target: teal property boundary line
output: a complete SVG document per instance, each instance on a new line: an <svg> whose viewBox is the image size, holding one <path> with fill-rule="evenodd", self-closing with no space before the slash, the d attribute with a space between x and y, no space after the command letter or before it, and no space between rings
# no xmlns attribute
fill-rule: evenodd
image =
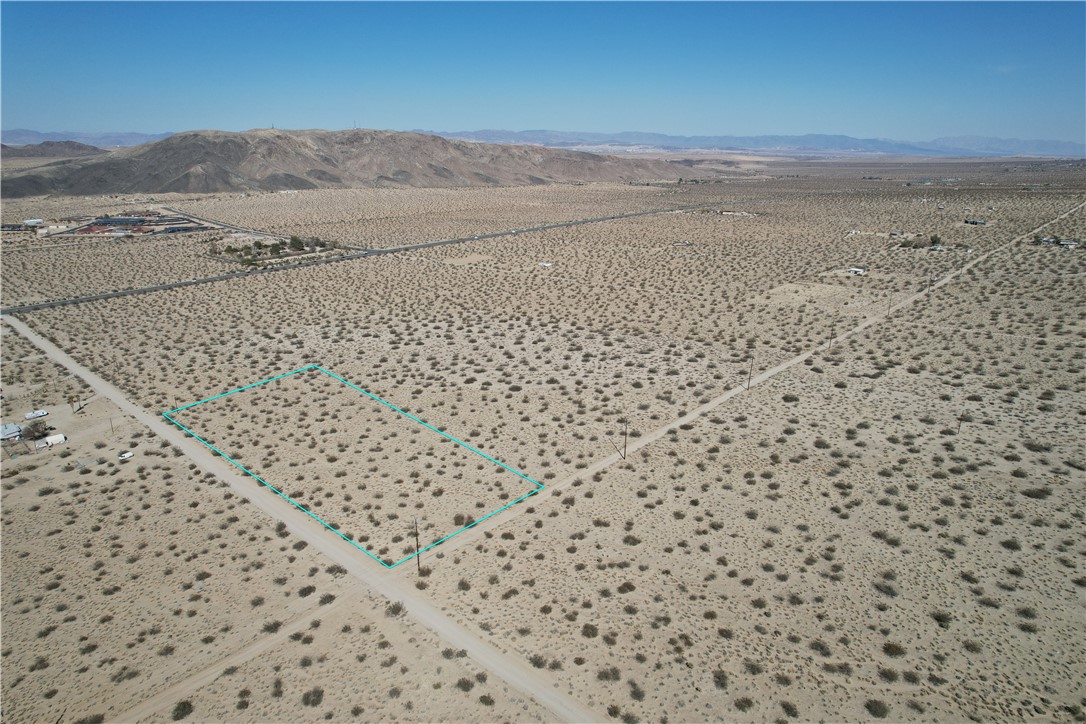
<svg viewBox="0 0 1086 724"><path fill-rule="evenodd" d="M265 487L269 489L351 545L386 568L393 569L532 496L537 494L546 487L529 476L482 452L372 393L331 372L316 364L311 364L303 367L166 411L161 414L168 421ZM317 371L361 393L372 400L408 419L423 426L471 452L495 464L532 484L536 487L524 495L449 534L392 564L387 563L314 513L175 419L170 415L237 393L307 371Z"/></svg>

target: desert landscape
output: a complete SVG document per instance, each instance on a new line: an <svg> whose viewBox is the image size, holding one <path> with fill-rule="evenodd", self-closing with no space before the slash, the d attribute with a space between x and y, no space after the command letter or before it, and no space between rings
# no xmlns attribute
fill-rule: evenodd
<svg viewBox="0 0 1086 724"><path fill-rule="evenodd" d="M680 176L493 186L188 190L154 195L153 204L237 227L388 253L5 315L1 331L4 423L40 407L67 441L47 448L4 446L2 716L11 722L224 720L735 721L1086 720L1086 457L1081 440L1086 406L1085 250L1040 240L1086 237L1084 164L1058 160L802 160L772 157ZM67 243L3 233L3 307L214 276L234 267L207 254L214 233ZM120 212L148 199L121 191L111 197L58 194L5 199L3 222ZM257 386L253 384L316 364L341 380L311 369Z"/></svg>

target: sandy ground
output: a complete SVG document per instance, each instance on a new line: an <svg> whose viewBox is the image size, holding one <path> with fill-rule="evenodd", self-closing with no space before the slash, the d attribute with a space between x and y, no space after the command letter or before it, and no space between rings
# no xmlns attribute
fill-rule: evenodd
<svg viewBox="0 0 1086 724"><path fill-rule="evenodd" d="M173 238L153 237L124 240L105 239L72 245L52 239L50 244L31 242L18 249L5 249L3 266L4 305L12 305L69 298L73 289L79 289L81 294L93 294L134 288L237 271L237 264L208 257L209 235L205 233L177 235Z"/></svg>
<svg viewBox="0 0 1086 724"><path fill-rule="evenodd" d="M539 488L536 484L498 465L470 447L472 439L481 435L476 428L467 432L465 441L453 440L391 408L319 370L308 370L170 414L171 418L250 471L255 476L289 496L390 566L417 551L413 533L416 525L422 549L429 546ZM258 426L271 431L255 441L253 431Z"/></svg>
<svg viewBox="0 0 1086 724"><path fill-rule="evenodd" d="M298 608L279 633L259 635L266 618L243 615L260 581L234 586L221 650L205 659L175 643L176 654L126 658L87 673L80 700L48 678L56 667L44 614L21 614L49 561L22 559L4 547L4 702L40 717L74 702L86 713L142 713L140 697L119 701L108 678L126 664L153 678L183 654L194 718L263 720L358 716L363 719L561 719L541 691L559 691L599 717L638 720L1082 719L1084 553L1082 411L1086 405L1081 289L1083 255L1029 243L1034 229L1063 236L1086 235L1082 189L1059 168L938 167L953 182L926 184L931 167L884 167L866 182L871 167L798 165L808 177L675 187L676 205L712 201L716 210L753 214L681 213L536 233L207 286L34 313L26 320L153 414L315 361L544 482L550 489L423 556L423 578L406 565L388 573L326 532L298 552L291 545L305 525L291 519L280 543L269 492L233 477L220 514L280 545L259 549L244 536L226 537L251 562L257 554ZM402 431L372 452L362 434L388 436L376 418L328 389L303 411L300 392L283 389L259 406L207 408L200 420L272 470L358 519L389 499L366 496L399 477L392 448L411 450ZM64 510L44 507L81 492L64 486L93 474L45 467L8 476L3 499L5 534L22 524L19 505L40 505L38 530L64 529ZM155 677L144 689L148 716L166 718L187 689ZM438 655L419 659L409 686L391 681L413 645ZM901 247L895 229L952 245L946 253ZM371 576L369 615L342 591ZM354 647L385 666L375 675L345 665ZM298 686L276 698L276 666L301 672ZM420 693L457 686L451 708L437 710ZM195 492L214 485L205 474L163 467L154 474L188 475ZM412 593L405 618L382 614L399 590ZM442 500L412 487L401 512ZM291 639L310 617L323 619L308 646ZM614 454L627 418L634 447L626 461ZM90 537L88 565L119 541ZM230 659L237 670L204 683L218 662ZM842 270L856 262L872 267L866 277L850 278ZM297 209L299 229L328 212ZM67 586L97 573L58 570ZM992 224L966 228L963 218L984 212ZM198 560L177 570L189 579L208 567ZM143 503L168 487L149 477ZM20 498L37 484L66 492ZM355 489L316 486L328 475ZM315 592L298 595L313 565ZM435 235L447 227L433 220L419 225ZM255 503L229 509L242 490ZM106 599L84 592L88 611ZM27 591L12 605L11 580ZM252 213L239 198L234 222Z"/></svg>
<svg viewBox="0 0 1086 724"><path fill-rule="evenodd" d="M116 388L14 319L6 322L56 362L83 378L96 393L118 404L120 411L150 429L150 435L161 437L160 448L171 447L175 457L188 456L190 471L203 470L205 480L215 480L232 491L224 494L227 501L236 493L241 495L240 504L250 503L270 520L278 520L274 528L278 538L300 537L291 547L295 551L310 549L326 556L326 573L354 585L340 592L344 595L359 594L385 602L386 617L414 621L451 645L441 650L442 659L469 658L484 670L492 673L514 688L508 699L522 711L528 711L521 697L529 697L560 721L594 721L602 717L557 688L550 678L533 673L526 663L497 648L454 621L402 583L359 556L357 550L330 534L294 505L287 504L282 496L268 496L218 455L213 455L203 444L182 433L166 421L137 407ZM218 663L188 671L180 684L159 690L158 695L125 712L110 715L121 720L143 719L158 709L170 697L178 698L209 683ZM272 647L265 638L234 652L225 659L223 675L231 675L231 662L248 660L251 654ZM278 636L284 623L279 619L267 620L260 631L267 636ZM297 590L302 599L317 593L316 586L310 583ZM493 697L483 694L476 703L481 707L496 706ZM336 595L325 593L317 599L320 606L334 602ZM455 719L451 710L442 709L431 718ZM300 706L314 706L312 691L301 698ZM37 465L23 457L20 470L33 471ZM253 609L265 604L263 595L249 601ZM73 467L82 472L87 463L77 460ZM190 707L190 701L180 698L175 706ZM276 585L286 585L288 578L275 578ZM390 698L397 698L399 690L395 685L391 690ZM442 699L458 712L462 709L448 699ZM319 568L309 567L308 577L318 574ZM25 483L28 479L16 477L13 486ZM40 670L39 661L35 660L30 670ZM415 589L425 590L425 583L416 583ZM357 705L352 706L352 717L359 714ZM107 458L100 457L97 464L108 464ZM294 563L294 555L287 554L288 562ZM288 622L288 630L299 621ZM15 679L12 689L22 681ZM95 448L106 446L98 441ZM135 677L124 675L121 680Z"/></svg>

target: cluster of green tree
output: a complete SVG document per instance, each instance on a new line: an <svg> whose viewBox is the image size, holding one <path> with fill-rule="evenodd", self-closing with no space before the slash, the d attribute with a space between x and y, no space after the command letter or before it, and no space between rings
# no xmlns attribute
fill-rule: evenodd
<svg viewBox="0 0 1086 724"><path fill-rule="evenodd" d="M234 256L245 265L254 265L259 257L267 256L273 258L280 258L288 248L293 255L307 251L311 252L335 246L334 244L315 237L306 239L296 236L291 236L288 242L276 241L270 244L257 240L250 244L238 247L227 245L221 251L217 243L220 239L211 242L208 253L212 256L218 256L222 253Z"/></svg>

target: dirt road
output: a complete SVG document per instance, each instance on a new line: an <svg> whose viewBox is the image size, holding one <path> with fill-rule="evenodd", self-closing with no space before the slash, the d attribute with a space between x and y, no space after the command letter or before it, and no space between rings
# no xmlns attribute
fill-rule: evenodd
<svg viewBox="0 0 1086 724"><path fill-rule="evenodd" d="M146 719L178 702L187 698L197 690L210 684L218 678L227 667L238 667L275 647L289 638L293 633L306 630L309 626L314 614L311 609L303 612L282 627L274 634L265 635L196 672L190 674L180 682L159 691L128 711L114 717L114 721L127 722L137 722ZM321 615L327 617L335 610L346 603L346 599L341 598L329 606L321 608Z"/></svg>
<svg viewBox="0 0 1086 724"><path fill-rule="evenodd" d="M200 468L218 477L272 518L284 521L290 531L348 570L353 579L389 600L404 602L409 617L437 634L455 648L463 649L482 667L550 710L561 721L602 721L607 719L558 689L555 680L546 673L531 668L520 656L499 650L447 616L414 591L409 582L410 566L389 570L379 568L281 498L262 492L251 480L155 414L147 412L128 400L120 390L83 367L60 349L32 331L20 321L6 316L4 321L58 363L85 380L98 393L111 399L125 412L186 453ZM838 343L882 321L897 311L938 290L994 253L1042 231L1046 226L1086 206L1086 201L1039 226L987 252L923 290L905 298L886 311L870 317L827 342L753 376L750 386L756 386L803 362L820 349ZM696 420L748 389L741 385L727 391L673 421L636 439L629 447L627 456L657 441L685 424ZM143 717L157 710L158 702L166 706L172 698L205 684L207 669L148 699L148 709L141 707L132 711ZM444 552L476 543L488 531L513 519L515 511L492 518L442 545ZM570 486L577 478L585 479L623 460L617 452L549 488L559 490ZM244 657L246 649L235 653Z"/></svg>
<svg viewBox="0 0 1086 724"><path fill-rule="evenodd" d="M333 562L344 567L355 582L389 600L402 602L406 608L406 616L435 633L455 649L462 649L481 667L549 710L557 720L569 722L605 721L607 717L590 709L559 688L552 676L533 668L521 656L502 651L450 618L418 593L408 580L378 566L283 499L259 488L254 481L156 414L147 411L130 401L121 390L84 367L62 350L30 329L22 321L6 316L2 320L46 354L49 358L83 379L96 393L110 399L124 412L179 449L204 471L217 477L273 519L283 521L290 532L313 546ZM172 696L192 691L205 684L207 671L199 671L166 691ZM167 692L149 692L148 702L166 706L173 700L159 695ZM141 717L154 712L139 706L134 712Z"/></svg>
<svg viewBox="0 0 1086 724"><path fill-rule="evenodd" d="M905 297L882 312L868 317L855 326L835 336L826 342L753 376L750 381L750 387L756 386L791 368L801 364L818 351L835 345L887 319L895 312L914 303L949 283L995 253L1031 237L1045 228L1086 206L1083 202L1042 224L978 256L925 289ZM627 458L686 424L692 423L748 389L746 386L738 386L728 390L671 422L641 436L628 445L626 453ZM454 550L472 546L484 539L486 533L508 523L517 512L525 510L523 505L508 513L488 519L471 529L443 543L442 551L445 555ZM569 488L576 480L587 480L597 473L625 460L620 454L614 453L561 481L546 487L547 492ZM401 576L408 572L402 569L397 571Z"/></svg>

